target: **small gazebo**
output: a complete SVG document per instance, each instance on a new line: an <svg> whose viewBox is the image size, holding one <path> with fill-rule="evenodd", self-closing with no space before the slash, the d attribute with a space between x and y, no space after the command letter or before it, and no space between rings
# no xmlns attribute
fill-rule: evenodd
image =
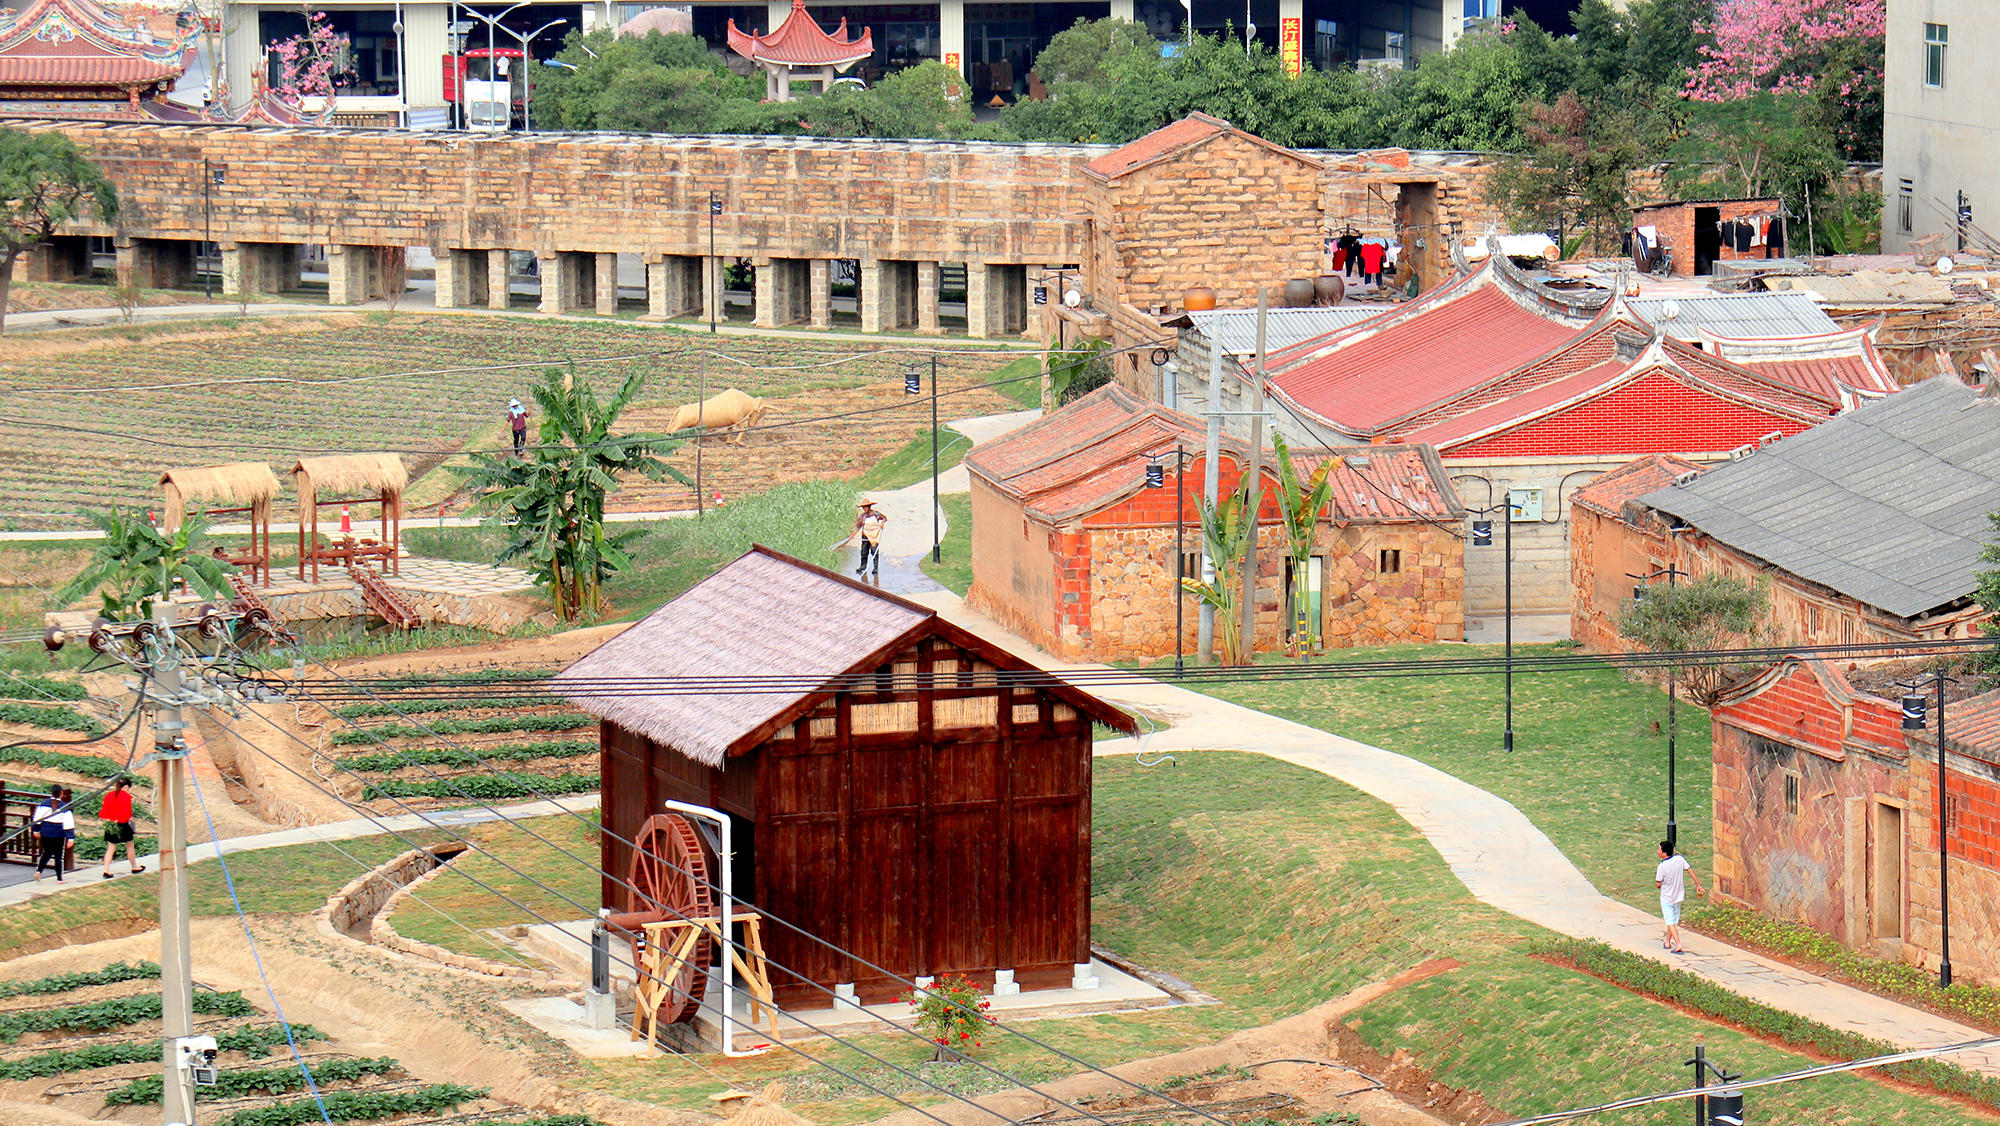
<svg viewBox="0 0 2000 1126"><path fill-rule="evenodd" d="M841 20L837 32L829 36L808 13L804 0L793 0L791 11L783 23L767 35L757 36L738 30L732 18L727 25L727 42L733 51L757 64L767 73L767 101L788 102L793 77L819 82L822 92L829 88L834 78L873 54L872 31L864 27L858 37L849 41L845 16Z"/></svg>
<svg viewBox="0 0 2000 1126"><path fill-rule="evenodd" d="M229 554L218 548L218 556L245 570L257 585L270 586L272 502L280 490L280 483L268 465L259 461L219 465L168 469L158 479L164 494L164 528L169 534L179 529L193 504L214 504L220 507L202 509L206 516L247 515L251 541L247 549Z"/></svg>
<svg viewBox="0 0 2000 1126"><path fill-rule="evenodd" d="M400 458L393 454L381 453L300 458L291 470L299 506L299 574L304 582L310 565L310 581L318 583L320 562L341 566L372 559L383 559L391 573L399 572L399 555L402 494L409 478ZM380 537L358 536L345 532L329 543L318 534L319 505L353 503L379 503L381 526Z"/></svg>

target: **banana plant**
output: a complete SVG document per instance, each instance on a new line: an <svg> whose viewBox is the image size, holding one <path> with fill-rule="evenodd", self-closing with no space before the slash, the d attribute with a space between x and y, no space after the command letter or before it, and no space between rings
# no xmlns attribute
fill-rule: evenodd
<svg viewBox="0 0 2000 1126"><path fill-rule="evenodd" d="M150 617L155 599L170 595L183 584L205 598L224 598L232 594L227 575L235 569L222 559L193 550L206 527L206 517L191 512L172 533L163 531L148 520L114 507L109 512L89 514L105 536L82 571L56 597L64 606L94 593L100 596L104 616L117 619L135 611L139 616Z"/></svg>
<svg viewBox="0 0 2000 1126"><path fill-rule="evenodd" d="M1274 437L1279 482L1277 498L1287 537L1294 581L1301 589L1294 594L1295 604L1303 587L1316 537L1319 515L1329 504L1332 487L1330 473L1342 464L1342 459L1336 456L1326 458L1315 470L1309 480L1301 481L1287 443L1281 434ZM1300 618L1292 631L1292 656L1317 641L1318 623Z"/></svg>
<svg viewBox="0 0 2000 1126"><path fill-rule="evenodd" d="M1211 505L1201 501L1201 518L1205 550L1215 569L1212 582L1190 577L1182 579L1184 589L1214 609L1220 661L1225 667L1248 664L1248 655L1242 650L1241 631L1237 626L1241 594L1241 574L1244 558L1256 530L1256 516L1265 495L1260 487L1251 498L1253 482L1247 476L1239 488Z"/></svg>

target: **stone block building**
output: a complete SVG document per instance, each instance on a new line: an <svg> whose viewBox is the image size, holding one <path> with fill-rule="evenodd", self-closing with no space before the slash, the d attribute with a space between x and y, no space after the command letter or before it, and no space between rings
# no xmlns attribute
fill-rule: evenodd
<svg viewBox="0 0 2000 1126"><path fill-rule="evenodd" d="M1178 528L1185 575L1199 577L1203 566L1199 506L1207 470L1203 422L1142 400L1113 384L970 454L974 576L967 602L1047 650L1066 659L1140 660L1176 653L1174 590ZM1302 477L1334 458L1333 495L1304 573L1295 573L1275 496L1277 478L1267 451L1264 460L1265 501L1259 513L1255 638L1258 651L1283 650L1297 637L1308 648L1463 639L1463 516L1433 449L1410 446L1293 450ZM1248 446L1231 438L1220 445L1216 474L1223 494L1239 487L1247 462ZM1188 595L1182 613L1181 651L1193 654L1198 642L1198 602ZM1162 469L1161 486L1146 488L1146 467L1155 461Z"/></svg>
<svg viewBox="0 0 2000 1126"><path fill-rule="evenodd" d="M1903 731L1899 702L1857 689L1843 669L1827 661L1788 656L1725 696L1713 710L1715 888L1725 899L1820 931L1865 954L1900 959L1934 971L1941 953L1941 919L1936 708L1924 730ZM2000 693L1946 703L1944 777L1954 975L1994 982L2000 975L2000 795Z"/></svg>

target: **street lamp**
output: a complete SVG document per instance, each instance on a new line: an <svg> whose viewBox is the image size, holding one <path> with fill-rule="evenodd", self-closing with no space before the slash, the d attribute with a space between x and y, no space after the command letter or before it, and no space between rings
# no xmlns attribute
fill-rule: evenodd
<svg viewBox="0 0 2000 1126"><path fill-rule="evenodd" d="M1942 988L1953 984L1949 952L1948 835L1949 830L1945 765L1946 748L1944 726L1945 685L1957 681L1946 676L1942 666L1931 675L1935 686L1937 715L1937 760L1940 944L1939 982ZM1906 731L1922 730L1926 725L1926 700L1915 691L1925 683L1921 679L1910 682L1895 682L1906 691L1901 701L1902 715L1901 728Z"/></svg>
<svg viewBox="0 0 2000 1126"><path fill-rule="evenodd" d="M1503 750L1510 753L1514 750L1512 673L1513 655L1511 567L1511 528L1515 508L1510 487L1502 505L1470 510L1475 516L1501 512L1505 515L1503 538L1503 582L1505 590L1504 615L1505 725L1503 733ZM1492 521L1476 519L1472 524L1472 546L1492 546Z"/></svg>
<svg viewBox="0 0 2000 1126"><path fill-rule="evenodd" d="M198 266L201 258L205 257L209 246L213 244L212 229L212 188L223 186L226 174L226 165L212 163L208 158L204 158L204 244L196 257ZM203 270L205 300L213 300L213 274L209 271Z"/></svg>
<svg viewBox="0 0 2000 1126"><path fill-rule="evenodd" d="M930 358L932 462L933 492L933 563L941 563L941 502L940 493L937 356L933 354ZM905 373L905 395L921 394L922 374L918 371L913 370Z"/></svg>
<svg viewBox="0 0 2000 1126"><path fill-rule="evenodd" d="M494 52L494 37L496 29L505 32L519 41L522 49L523 105L523 132L532 132L531 108L532 75L529 43L551 28L568 22L565 17L552 20L531 32L524 34L499 26L501 21L509 14L521 7L527 6L536 0L522 0L494 16L489 16L467 8L462 13L487 24L489 31L488 67L497 70L498 59Z"/></svg>
<svg viewBox="0 0 2000 1126"><path fill-rule="evenodd" d="M1174 674L1178 680L1184 673L1184 626L1183 615L1186 556L1184 548L1185 468L1188 455L1183 446L1177 442L1174 452L1176 459L1176 517L1174 601L1175 617L1175 651ZM1164 488L1164 470L1159 461L1162 454L1150 455L1145 474L1145 488Z"/></svg>
<svg viewBox="0 0 2000 1126"><path fill-rule="evenodd" d="M1677 723L1675 666L1667 664L1667 705L1668 766L1667 775L1667 822L1666 835L1671 851L1677 844L1677 762L1676 745ZM1643 600L1646 584L1657 578L1666 577L1670 588L1675 586L1678 578L1688 575L1671 564L1666 567L1646 574L1627 573L1626 577L1638 580L1633 596L1636 603Z"/></svg>

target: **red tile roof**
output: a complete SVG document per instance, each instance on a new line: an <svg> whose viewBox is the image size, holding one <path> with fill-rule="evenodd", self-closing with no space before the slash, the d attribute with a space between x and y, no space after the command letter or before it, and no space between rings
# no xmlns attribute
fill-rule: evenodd
<svg viewBox="0 0 2000 1126"><path fill-rule="evenodd" d="M1875 349L1872 328L1866 327L1831 335L1767 341L1712 337L1704 333L1703 342L1714 355L1810 392L1823 399L1845 406L1854 406L1857 399L1891 394L1901 389Z"/></svg>
<svg viewBox="0 0 2000 1126"><path fill-rule="evenodd" d="M1574 338L1578 329L1525 308L1495 284L1472 287L1409 318L1366 332L1380 320L1357 326L1330 351L1271 376L1270 383L1292 401L1359 439L1389 432L1398 423L1544 356Z"/></svg>
<svg viewBox="0 0 2000 1126"><path fill-rule="evenodd" d="M1314 168L1324 167L1318 160L1234 128L1227 121L1196 111L1188 116L1145 135L1085 165L1088 174L1104 180L1115 180L1141 168L1180 155L1220 136L1234 135Z"/></svg>
<svg viewBox="0 0 2000 1126"><path fill-rule="evenodd" d="M1696 463L1668 454L1651 454L1637 459L1597 477L1573 494L1572 503L1615 518L1619 517L1625 502L1673 484L1676 479L1688 472L1700 472L1702 467Z"/></svg>
<svg viewBox="0 0 2000 1126"><path fill-rule="evenodd" d="M1328 476L1332 483L1329 505L1331 517L1338 522L1406 522L1414 518L1455 521L1466 514L1449 485L1449 479L1434 450L1424 445L1405 445L1293 450L1295 472L1307 481L1328 458L1338 458L1341 464Z"/></svg>
<svg viewBox="0 0 2000 1126"><path fill-rule="evenodd" d="M732 18L727 24L728 47L750 60L800 67L841 66L873 55L872 30L864 28L858 38L848 41L846 17L842 18L837 31L830 35L820 27L807 11L804 0L793 0L791 12L779 27L767 35L754 36L737 29Z"/></svg>
<svg viewBox="0 0 2000 1126"><path fill-rule="evenodd" d="M1142 489L1148 454L1171 453L1178 441L1196 453L1205 447L1206 427L1201 420L1138 399L1114 384L1099 390L1023 428L975 448L964 459L969 471L1021 502L1026 512L1056 522L1099 510ZM1241 457L1242 444L1225 437L1224 448L1234 460Z"/></svg>
<svg viewBox="0 0 2000 1126"><path fill-rule="evenodd" d="M1991 764L2000 764L2000 692L1992 692L1948 704L1945 735L1948 748Z"/></svg>
<svg viewBox="0 0 2000 1126"><path fill-rule="evenodd" d="M88 88L140 90L163 83L169 89L193 60L195 47L191 38L160 40L148 31L130 30L119 25L110 14L84 0L36 0L0 29L0 95L49 90Z"/></svg>

